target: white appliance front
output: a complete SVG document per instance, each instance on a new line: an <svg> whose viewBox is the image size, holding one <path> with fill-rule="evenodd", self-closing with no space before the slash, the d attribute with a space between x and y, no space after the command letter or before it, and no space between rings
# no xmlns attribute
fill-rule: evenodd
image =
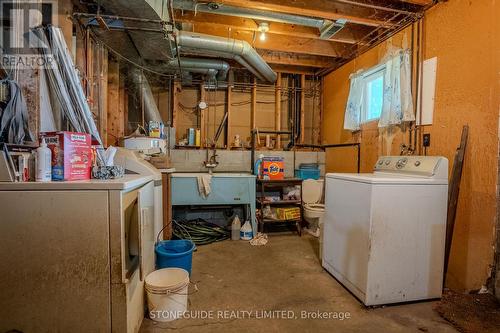
<svg viewBox="0 0 500 333"><path fill-rule="evenodd" d="M367 306L437 298L441 296L443 273L445 233L447 202L447 183L430 178L426 182L415 182L412 177L399 177L398 181L380 182L380 177L374 176L374 182L369 181L370 174L359 175L360 181L351 175L344 177L340 174L326 174L326 185L323 254L323 267L328 271ZM442 167L447 167L447 163L443 163Z"/></svg>

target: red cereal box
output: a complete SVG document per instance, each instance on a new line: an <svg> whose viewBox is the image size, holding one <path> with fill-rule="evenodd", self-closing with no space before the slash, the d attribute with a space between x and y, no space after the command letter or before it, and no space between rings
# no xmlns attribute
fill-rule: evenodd
<svg viewBox="0 0 500 333"><path fill-rule="evenodd" d="M92 158L91 143L91 135L84 133L62 131L60 132L41 132L39 138L40 142L44 137L48 147L52 152L52 180L64 180L68 181L75 180L85 180L90 179Z"/></svg>

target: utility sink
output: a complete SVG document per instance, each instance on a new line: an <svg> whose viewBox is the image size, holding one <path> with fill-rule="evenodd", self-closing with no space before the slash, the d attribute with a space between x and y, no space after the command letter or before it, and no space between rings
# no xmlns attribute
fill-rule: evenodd
<svg viewBox="0 0 500 333"><path fill-rule="evenodd" d="M199 194L197 177L203 175L208 175L208 173L181 173L177 172L172 174L171 185L172 206L181 205L187 206L194 205L246 205L250 206L250 212L253 231L255 236L257 229L255 217L256 183L256 176L249 173L234 173L224 172L212 174L210 194L205 198Z"/></svg>

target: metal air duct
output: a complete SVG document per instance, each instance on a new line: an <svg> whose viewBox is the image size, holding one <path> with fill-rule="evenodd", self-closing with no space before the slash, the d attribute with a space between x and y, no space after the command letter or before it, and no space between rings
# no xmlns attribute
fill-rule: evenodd
<svg viewBox="0 0 500 333"><path fill-rule="evenodd" d="M233 59L245 67L260 79L274 83L277 79L277 75L271 68L262 58L250 44L245 41L208 35L197 33L182 31L177 32L177 42L183 51L186 49L193 53L206 55L208 54Z"/></svg>

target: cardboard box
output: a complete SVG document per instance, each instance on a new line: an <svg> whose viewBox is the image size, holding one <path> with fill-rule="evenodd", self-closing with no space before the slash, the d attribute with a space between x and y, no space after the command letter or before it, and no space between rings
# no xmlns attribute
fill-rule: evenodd
<svg viewBox="0 0 500 333"><path fill-rule="evenodd" d="M281 157L262 157L261 174L261 179L279 180L284 179L284 159Z"/></svg>
<svg viewBox="0 0 500 333"><path fill-rule="evenodd" d="M85 133L81 133L63 131L59 132L44 132L40 133L40 142L44 137L48 147L52 152L52 180L64 180L68 181L75 180L87 180L91 178L92 155L91 142L91 136Z"/></svg>
<svg viewBox="0 0 500 333"><path fill-rule="evenodd" d="M283 220L295 220L300 219L301 215L299 207L291 207L289 208L277 208L276 211L278 219Z"/></svg>

